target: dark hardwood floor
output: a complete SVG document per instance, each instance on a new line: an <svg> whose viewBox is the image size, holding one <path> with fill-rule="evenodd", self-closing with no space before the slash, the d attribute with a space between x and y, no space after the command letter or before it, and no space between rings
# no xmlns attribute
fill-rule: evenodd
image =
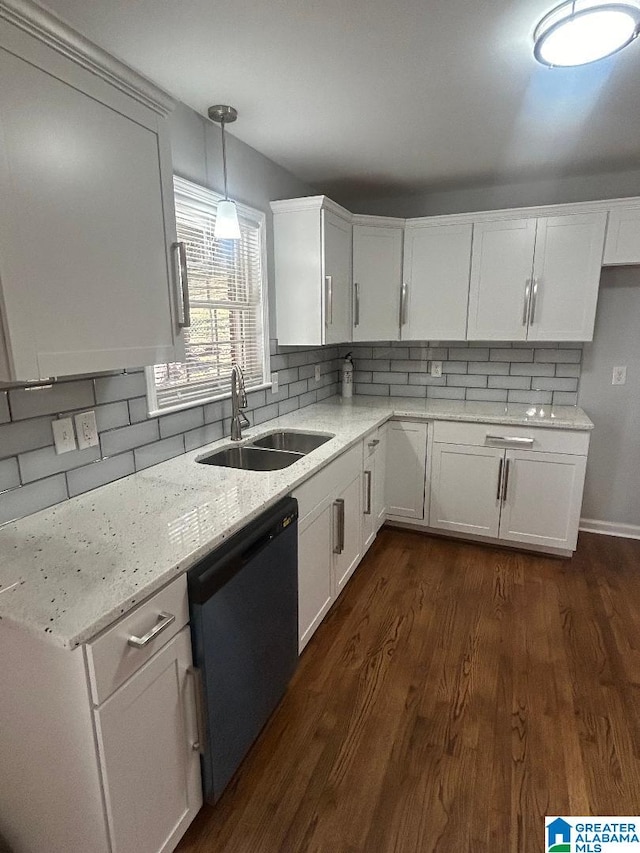
<svg viewBox="0 0 640 853"><path fill-rule="evenodd" d="M640 542L582 533L576 557L567 561L452 541L384 528L339 601L307 647L288 692L216 808L204 807L178 848L181 853L373 853L496 853L537 853L543 849L544 814L640 815Z"/></svg>

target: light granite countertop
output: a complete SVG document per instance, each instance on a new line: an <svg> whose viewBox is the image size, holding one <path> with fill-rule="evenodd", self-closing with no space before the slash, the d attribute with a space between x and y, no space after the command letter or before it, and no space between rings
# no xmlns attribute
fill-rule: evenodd
<svg viewBox="0 0 640 853"><path fill-rule="evenodd" d="M0 618L6 624L43 635L59 646L73 648L87 641L132 608L203 558L206 554L367 434L392 416L437 420L450 420L590 431L594 425L581 409L573 407L534 407L525 405L358 396L347 402L335 397L245 431L246 442L275 429L286 428L333 433L335 437L286 469L272 472L255 472L195 464L197 457L230 444L227 438L160 464L0 528Z"/></svg>

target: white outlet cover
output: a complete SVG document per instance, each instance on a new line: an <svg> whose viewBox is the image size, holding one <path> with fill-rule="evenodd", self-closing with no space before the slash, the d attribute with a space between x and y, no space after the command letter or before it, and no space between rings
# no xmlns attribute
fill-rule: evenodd
<svg viewBox="0 0 640 853"><path fill-rule="evenodd" d="M55 449L58 455L76 450L76 440L73 426L73 422L71 418L65 418L52 421L52 427Z"/></svg>
<svg viewBox="0 0 640 853"><path fill-rule="evenodd" d="M86 449L90 447L97 446L99 442L98 434L95 416L95 412L93 410L81 413L75 416L75 423L79 449Z"/></svg>
<svg viewBox="0 0 640 853"><path fill-rule="evenodd" d="M616 366L613 368L612 379L612 385L624 385L626 382L627 366Z"/></svg>
<svg viewBox="0 0 640 853"><path fill-rule="evenodd" d="M431 368L430 375L433 377L442 377L443 367L443 361L431 361Z"/></svg>
<svg viewBox="0 0 640 853"><path fill-rule="evenodd" d="M316 383L320 381L321 375L320 365L316 365L315 367L314 374L314 378Z"/></svg>
<svg viewBox="0 0 640 853"><path fill-rule="evenodd" d="M278 391L279 387L278 373L274 371L271 375L271 393L275 395Z"/></svg>

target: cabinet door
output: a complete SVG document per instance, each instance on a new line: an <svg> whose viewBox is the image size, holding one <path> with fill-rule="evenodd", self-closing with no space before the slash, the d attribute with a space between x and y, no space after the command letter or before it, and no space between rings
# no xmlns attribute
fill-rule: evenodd
<svg viewBox="0 0 640 853"><path fill-rule="evenodd" d="M397 340L399 333L399 304L402 269L402 253L403 229L399 227L385 227L354 225L353 230L353 282L354 294L353 317L353 341L382 341Z"/></svg>
<svg viewBox="0 0 640 853"><path fill-rule="evenodd" d="M426 464L426 447L427 427L426 423L400 422L390 421L388 428L386 470L386 498L388 515L400 518L424 519Z"/></svg>
<svg viewBox="0 0 640 853"><path fill-rule="evenodd" d="M322 214L323 230L324 265L323 274L325 334L325 344L343 343L351 340L351 271L352 249L352 225L331 212L324 210Z"/></svg>
<svg viewBox="0 0 640 853"><path fill-rule="evenodd" d="M606 224L606 212L590 214L540 218L537 227L528 339L557 341L592 340L601 271Z"/></svg>
<svg viewBox="0 0 640 853"><path fill-rule="evenodd" d="M576 546L587 457L571 455L508 450L506 456L504 501L500 526L500 537L506 540L573 550Z"/></svg>
<svg viewBox="0 0 640 853"><path fill-rule="evenodd" d="M83 92L84 75L92 76L77 66L53 76L0 48L0 127L0 275L10 379L33 379L153 364L182 358L183 350L174 320L175 293L168 245L175 237L170 157L163 120L139 104L131 104L132 116ZM128 99L117 93L118 106Z"/></svg>
<svg viewBox="0 0 640 853"><path fill-rule="evenodd" d="M405 247L403 279L406 291L401 336L403 340L466 340L472 237L472 225L440 225L407 227L405 234Z"/></svg>
<svg viewBox="0 0 640 853"><path fill-rule="evenodd" d="M376 449L375 456L375 474L373 486L373 507L374 523L376 532L381 528L387 517L386 484L387 444L388 428L386 424L378 430L377 440L380 442Z"/></svg>
<svg viewBox="0 0 640 853"><path fill-rule="evenodd" d="M172 850L202 804L199 752L192 747L197 740L194 688L188 673L191 663L190 629L185 628L107 700L95 713L108 819L114 853L155 853Z"/></svg>
<svg viewBox="0 0 640 853"><path fill-rule="evenodd" d="M326 499L300 523L298 538L298 583L299 629L299 651L304 648L331 606L332 600L332 567L333 563L332 546L332 528L333 510L332 501Z"/></svg>
<svg viewBox="0 0 640 853"><path fill-rule="evenodd" d="M474 225L468 327L468 340L525 340L527 331L527 309L531 282L536 234L536 219L516 219L480 222Z"/></svg>
<svg viewBox="0 0 640 853"><path fill-rule="evenodd" d="M362 478L360 472L340 493L333 504L334 514L333 537L335 584L336 596L342 590L360 561L362 552Z"/></svg>
<svg viewBox="0 0 640 853"><path fill-rule="evenodd" d="M628 207L617 207L609 211L603 263L609 265L640 264L640 206L630 206Z"/></svg>
<svg viewBox="0 0 640 853"><path fill-rule="evenodd" d="M430 527L492 537L498 536L501 503L500 499L504 453L501 449L474 446L434 443L431 473Z"/></svg>
<svg viewBox="0 0 640 853"><path fill-rule="evenodd" d="M363 487L362 508L362 550L363 556L369 548L375 539L377 531L375 510L374 503L374 493L376 478L376 455L373 451L368 457L365 455L362 483Z"/></svg>

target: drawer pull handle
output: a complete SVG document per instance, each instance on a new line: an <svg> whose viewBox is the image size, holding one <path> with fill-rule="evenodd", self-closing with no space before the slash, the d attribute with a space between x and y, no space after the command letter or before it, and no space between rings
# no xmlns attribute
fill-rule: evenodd
<svg viewBox="0 0 640 853"><path fill-rule="evenodd" d="M501 502L502 482L504 462L504 457L501 457L499 463L499 468L497 488L496 500Z"/></svg>
<svg viewBox="0 0 640 853"><path fill-rule="evenodd" d="M515 436L510 437L508 436L499 436L486 434L486 443L513 444L521 446L532 447L534 443L534 438Z"/></svg>
<svg viewBox="0 0 640 853"><path fill-rule="evenodd" d="M176 616L162 611L158 616L157 623L146 634L141 637L134 636L130 636L128 640L128 645L137 648L144 648L175 621Z"/></svg>

